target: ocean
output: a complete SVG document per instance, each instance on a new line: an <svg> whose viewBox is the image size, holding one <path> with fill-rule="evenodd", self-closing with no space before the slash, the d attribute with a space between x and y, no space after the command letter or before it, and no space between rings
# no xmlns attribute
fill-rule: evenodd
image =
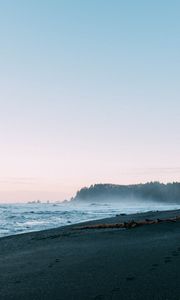
<svg viewBox="0 0 180 300"><path fill-rule="evenodd" d="M180 205L171 204L167 205L160 203L156 203L152 202L148 203L119 203L113 203L109 204L105 203L98 204L94 203L88 204L83 204L68 202L70 203L49 203L5 204L0 204L0 237L47 229L68 225L82 222L86 221L106 218L116 216L117 214L126 213L126 214L149 211L162 210L180 209Z"/></svg>

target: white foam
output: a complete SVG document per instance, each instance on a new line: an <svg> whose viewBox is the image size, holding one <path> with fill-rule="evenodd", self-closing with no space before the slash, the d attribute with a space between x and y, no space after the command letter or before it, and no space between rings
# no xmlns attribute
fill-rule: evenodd
<svg viewBox="0 0 180 300"><path fill-rule="evenodd" d="M117 214L124 213L128 214L132 213L149 211L154 210L163 210L180 209L180 205L165 205L161 203L139 203L129 203L95 204L97 203L89 204L81 204L76 203L58 204L54 205L53 203L45 204L34 204L7 204L0 205L0 237L5 236L12 235L25 232L36 231L45 229L58 227L70 224L73 224L85 221L94 220L109 217L115 216Z"/></svg>

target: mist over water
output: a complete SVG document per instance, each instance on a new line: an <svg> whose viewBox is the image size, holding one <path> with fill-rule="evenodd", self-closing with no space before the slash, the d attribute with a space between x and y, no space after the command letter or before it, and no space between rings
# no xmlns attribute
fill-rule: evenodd
<svg viewBox="0 0 180 300"><path fill-rule="evenodd" d="M162 210L180 209L180 204L171 204L149 201L134 201L134 200L125 201L108 203L94 203L96 202L88 203L76 202L72 201L67 203L58 204L50 203L16 204L6 204L0 205L0 237L29 232L36 231L58 227L77 223L86 221L106 218L116 216L117 214L124 213L128 214L140 212Z"/></svg>

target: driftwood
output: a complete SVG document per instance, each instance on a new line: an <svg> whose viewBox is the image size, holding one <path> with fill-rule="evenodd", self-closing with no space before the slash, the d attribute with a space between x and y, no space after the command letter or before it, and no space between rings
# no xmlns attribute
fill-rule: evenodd
<svg viewBox="0 0 180 300"><path fill-rule="evenodd" d="M107 229L120 228L131 229L139 226L155 224L169 222L175 222L180 221L180 216L177 216L173 218L161 219L158 218L154 220L155 219L147 219L140 221L136 221L132 220L127 222L120 223L116 223L108 224L107 223L103 224L98 224L82 226L81 226L77 228L76 226L76 229L81 229L79 230L88 229Z"/></svg>

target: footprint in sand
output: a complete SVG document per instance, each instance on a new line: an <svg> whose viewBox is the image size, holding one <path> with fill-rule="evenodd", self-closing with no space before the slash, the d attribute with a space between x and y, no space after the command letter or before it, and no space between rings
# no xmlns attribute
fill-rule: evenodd
<svg viewBox="0 0 180 300"><path fill-rule="evenodd" d="M160 264L155 263L153 265L152 263L152 267L148 270L152 271L155 271L159 265Z"/></svg>
<svg viewBox="0 0 180 300"><path fill-rule="evenodd" d="M104 296L102 295L98 295L94 297L94 300L100 300L104 299Z"/></svg>
<svg viewBox="0 0 180 300"><path fill-rule="evenodd" d="M149 271L155 271L157 269L154 267L152 268L150 268Z"/></svg>
<svg viewBox="0 0 180 300"><path fill-rule="evenodd" d="M135 277L131 276L130 276L126 277L127 282L128 281L131 281L135 279Z"/></svg>
<svg viewBox="0 0 180 300"><path fill-rule="evenodd" d="M173 256L178 256L179 254L175 251L173 252L172 253Z"/></svg>
<svg viewBox="0 0 180 300"><path fill-rule="evenodd" d="M171 262L171 259L165 259L164 262L167 263Z"/></svg>
<svg viewBox="0 0 180 300"><path fill-rule="evenodd" d="M156 267L160 266L156 263L151 265L153 266L151 267Z"/></svg>
<svg viewBox="0 0 180 300"><path fill-rule="evenodd" d="M110 291L112 292L119 292L120 290L120 288L115 288Z"/></svg>
<svg viewBox="0 0 180 300"><path fill-rule="evenodd" d="M19 280L17 280L13 283L18 284L22 282Z"/></svg>

